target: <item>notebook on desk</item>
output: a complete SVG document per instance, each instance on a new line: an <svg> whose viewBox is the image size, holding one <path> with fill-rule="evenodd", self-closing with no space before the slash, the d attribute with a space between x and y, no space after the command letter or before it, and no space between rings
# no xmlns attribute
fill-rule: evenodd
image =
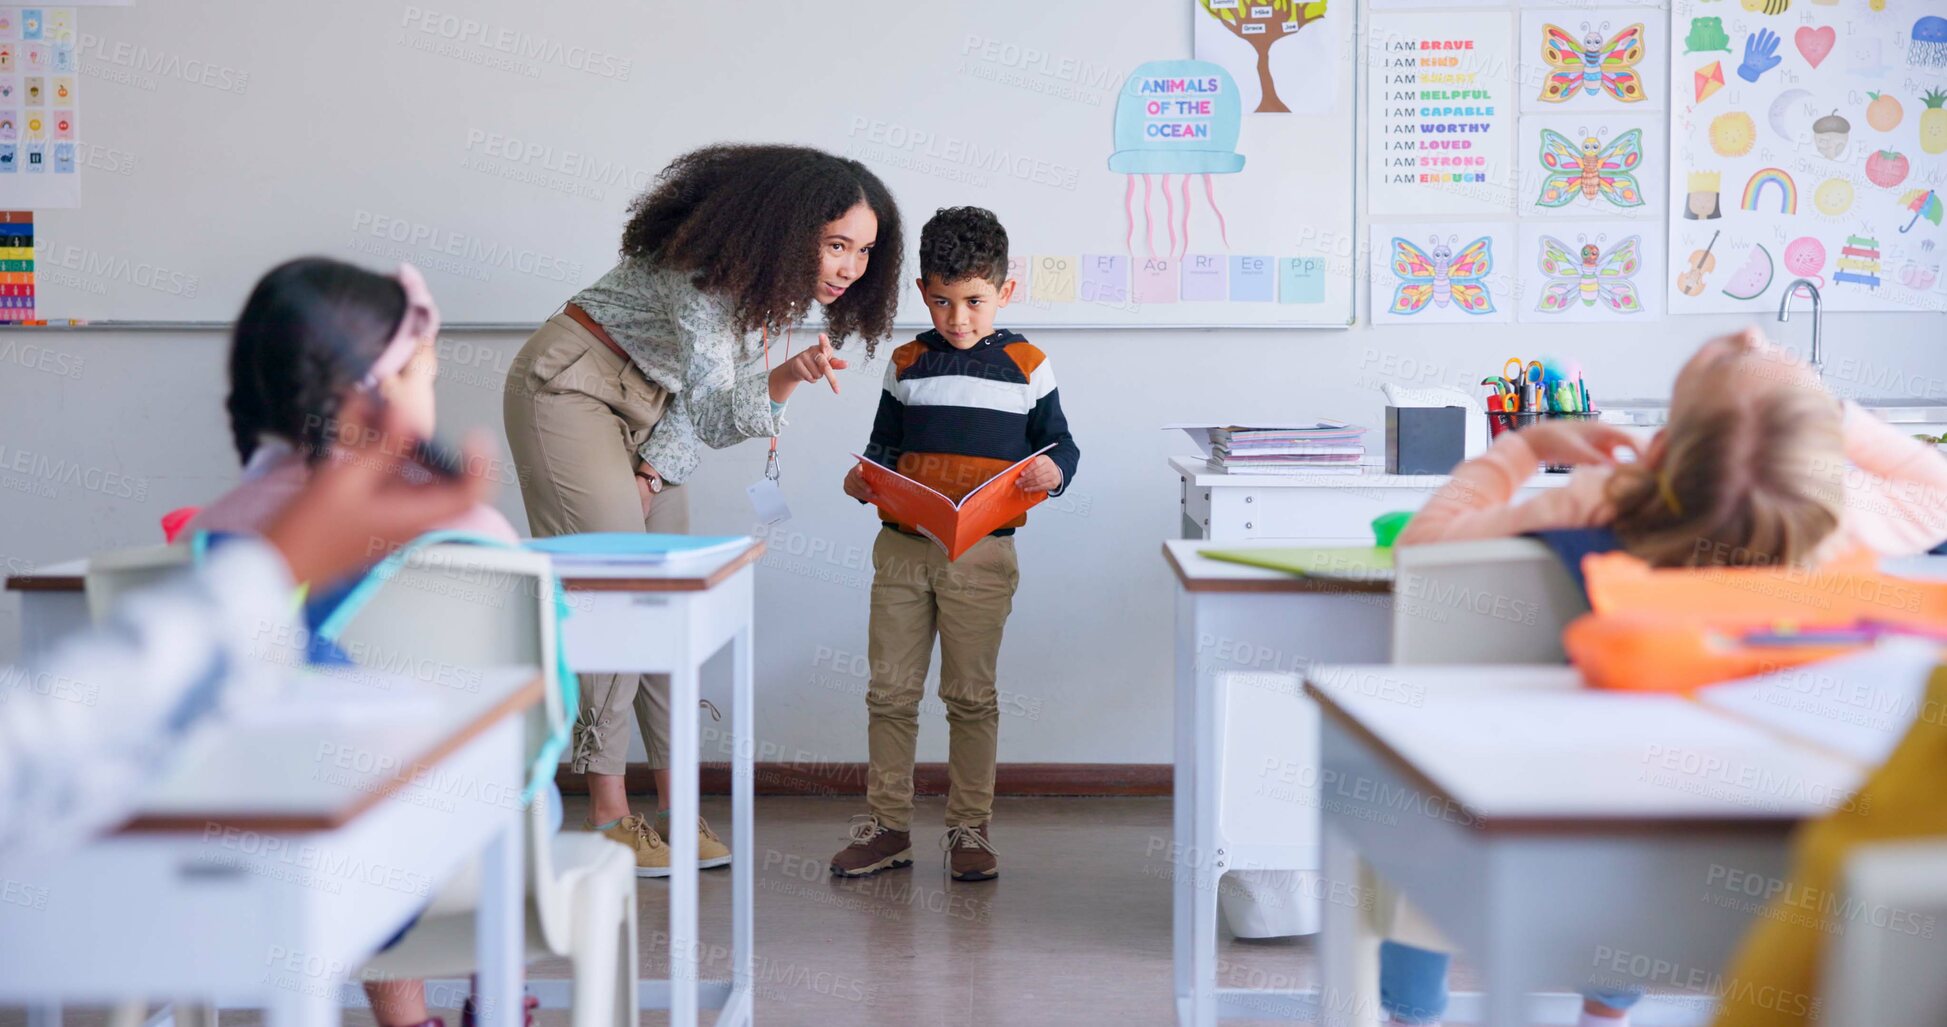
<svg viewBox="0 0 1947 1027"><path fill-rule="evenodd" d="M1202 549L1197 552L1206 558L1276 570L1300 576L1351 581L1390 581L1394 575L1393 549L1377 547L1254 547L1239 549Z"/></svg>
<svg viewBox="0 0 1947 1027"><path fill-rule="evenodd" d="M591 532L528 540L524 544L528 549L547 554L558 568L640 566L727 556L741 551L752 542L749 536L716 536L631 532Z"/></svg>

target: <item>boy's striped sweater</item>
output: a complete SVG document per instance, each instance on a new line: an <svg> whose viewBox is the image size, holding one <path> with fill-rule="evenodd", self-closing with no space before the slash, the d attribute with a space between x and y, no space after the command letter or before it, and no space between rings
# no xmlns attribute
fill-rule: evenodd
<svg viewBox="0 0 1947 1027"><path fill-rule="evenodd" d="M1045 354L1016 332L997 330L966 350L957 350L936 331L926 332L892 352L876 419L865 455L958 501L994 475L1051 443L1056 447L1047 454L1063 474L1058 494L1072 482L1080 456L1060 405L1053 369ZM1024 515L992 533L1007 536L1025 522ZM911 525L894 525L909 533Z"/></svg>

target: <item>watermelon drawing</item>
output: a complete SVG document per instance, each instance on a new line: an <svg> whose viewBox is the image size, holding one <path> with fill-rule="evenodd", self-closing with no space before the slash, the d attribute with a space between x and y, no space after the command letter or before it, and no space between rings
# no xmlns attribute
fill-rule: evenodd
<svg viewBox="0 0 1947 1027"><path fill-rule="evenodd" d="M1774 267L1771 256L1761 244L1754 244L1745 261L1735 272L1722 290L1723 294L1737 300L1750 300L1761 296L1773 281Z"/></svg>

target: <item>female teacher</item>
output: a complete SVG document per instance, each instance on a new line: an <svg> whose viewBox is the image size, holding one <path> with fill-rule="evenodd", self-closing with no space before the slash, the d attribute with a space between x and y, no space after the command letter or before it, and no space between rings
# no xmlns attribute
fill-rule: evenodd
<svg viewBox="0 0 1947 1027"><path fill-rule="evenodd" d="M822 306L829 338L863 337L870 344L889 335L896 307L902 243L897 209L882 182L857 162L805 147L722 144L676 158L631 206L617 266L573 298L528 340L509 371L503 413L533 535L608 531L686 532L689 518L682 486L697 468L703 447L720 448L778 433L785 402L799 385L824 379L838 392L834 370L847 367L826 337L767 370L764 333L801 322L814 303ZM587 826L634 849L640 876L667 876L669 681L666 675L584 675L571 766L587 776L592 804ZM659 819L653 824L629 811L624 781L630 707L640 727L658 793ZM729 851L702 821L698 822L700 866L725 866Z"/></svg>

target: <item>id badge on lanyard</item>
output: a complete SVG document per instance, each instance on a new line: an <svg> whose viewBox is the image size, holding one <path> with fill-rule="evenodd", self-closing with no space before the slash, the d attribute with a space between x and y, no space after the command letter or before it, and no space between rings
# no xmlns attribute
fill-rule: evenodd
<svg viewBox="0 0 1947 1027"><path fill-rule="evenodd" d="M771 436L763 477L745 489L759 524L769 526L788 520L791 514L779 484L780 478L777 435ZM765 365L768 374L771 367L768 350L768 328L763 333ZM787 332L787 358L789 351L789 336Z"/></svg>

